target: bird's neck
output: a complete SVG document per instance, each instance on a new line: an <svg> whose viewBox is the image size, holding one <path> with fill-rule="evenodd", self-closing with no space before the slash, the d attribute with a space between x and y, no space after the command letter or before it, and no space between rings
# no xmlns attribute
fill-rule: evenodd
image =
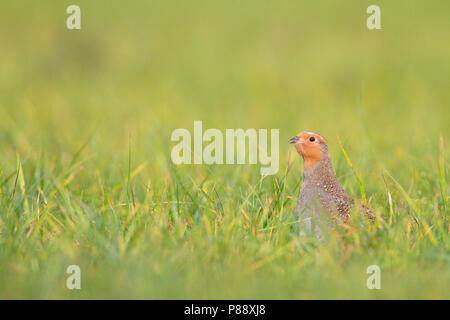
<svg viewBox="0 0 450 320"><path fill-rule="evenodd" d="M308 157L303 157L304 161L304 171L308 171L315 167L324 157L323 155L319 155L317 156L313 154L312 155L308 155Z"/></svg>
<svg viewBox="0 0 450 320"><path fill-rule="evenodd" d="M309 163L307 158L305 159L304 164L303 179L305 183L310 180L315 181L326 179L335 178L334 170L333 170L330 157L327 155L323 155L320 159L313 164Z"/></svg>

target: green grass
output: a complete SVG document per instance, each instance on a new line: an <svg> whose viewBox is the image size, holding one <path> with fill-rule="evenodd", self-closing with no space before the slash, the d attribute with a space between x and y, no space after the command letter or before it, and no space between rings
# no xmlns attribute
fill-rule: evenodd
<svg viewBox="0 0 450 320"><path fill-rule="evenodd" d="M303 3L296 1L188 1L136 1L126 7L121 1L80 1L83 28L78 32L65 29L65 10L71 1L11 1L0 4L0 298L69 299L98 298L246 298L250 299L359 298L379 299L384 298L450 299L450 253L448 199L448 146L450 142L450 77L449 4L442 1L377 1L382 11L382 31L369 31L365 26L365 10L371 1ZM302 161L287 140L302 130L316 130L328 138L334 167L341 185L356 199L365 200L377 216L375 223L365 221L354 211L349 227L331 231L326 242L298 236L294 213L301 180ZM280 170L276 175L261 178L258 166L217 166L172 165L170 134L175 128L193 129L193 120L202 120L204 128L280 128ZM65 269L72 264L81 266L82 290L67 290ZM381 267L381 290L366 289L366 268L374 263ZM338 144L340 140L352 167Z"/></svg>

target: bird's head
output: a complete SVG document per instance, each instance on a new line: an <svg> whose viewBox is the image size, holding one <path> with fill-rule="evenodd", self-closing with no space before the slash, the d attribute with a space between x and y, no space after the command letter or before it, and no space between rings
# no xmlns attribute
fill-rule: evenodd
<svg viewBox="0 0 450 320"><path fill-rule="evenodd" d="M306 171L313 167L324 156L329 157L329 152L327 143L323 136L317 133L309 131L302 131L296 136L290 139L288 143L294 144L298 153L303 157L304 161L304 166Z"/></svg>

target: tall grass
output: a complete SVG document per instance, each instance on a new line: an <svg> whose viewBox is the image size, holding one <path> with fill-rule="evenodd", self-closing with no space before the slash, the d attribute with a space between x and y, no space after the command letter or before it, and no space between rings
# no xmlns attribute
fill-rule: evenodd
<svg viewBox="0 0 450 320"><path fill-rule="evenodd" d="M403 2L378 1L382 11L382 30L370 31L365 28L365 9L371 3L362 1L309 3L264 1L228 2L136 1L130 6L118 1L79 1L83 18L80 32L65 29L65 8L72 3L26 1L26 6L13 2L0 4L0 261L0 298L344 298L449 298L450 267L448 204L449 79L450 71L448 34L450 9L446 3L413 1ZM294 214L301 181L302 161L286 141L301 130L316 130L327 138L338 179L349 194L366 203L376 214L375 222L367 222L355 209L349 226L332 230L325 241L298 236L298 222ZM276 175L260 177L259 166L247 165L175 166L170 159L170 133L177 128L193 129L193 121L200 119L207 128L280 128L280 170ZM72 264L80 265L82 277L81 290L67 290L65 269ZM366 268L373 263L381 267L381 290L366 289Z"/></svg>

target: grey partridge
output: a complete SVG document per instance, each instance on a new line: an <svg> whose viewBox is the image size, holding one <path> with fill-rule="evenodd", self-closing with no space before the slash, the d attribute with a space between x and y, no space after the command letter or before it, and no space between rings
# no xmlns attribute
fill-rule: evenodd
<svg viewBox="0 0 450 320"><path fill-rule="evenodd" d="M309 131L303 131L296 136L289 140L289 143L294 144L297 151L302 157L304 161L304 167L302 183L297 206L297 214L300 215L308 232L314 231L320 238L323 230L322 226L330 227L330 223L339 222L346 224L349 222L350 214L350 208L354 201L344 190L339 183L334 172L331 161L327 142L323 136L317 133ZM364 206L365 211L370 215L370 210Z"/></svg>

